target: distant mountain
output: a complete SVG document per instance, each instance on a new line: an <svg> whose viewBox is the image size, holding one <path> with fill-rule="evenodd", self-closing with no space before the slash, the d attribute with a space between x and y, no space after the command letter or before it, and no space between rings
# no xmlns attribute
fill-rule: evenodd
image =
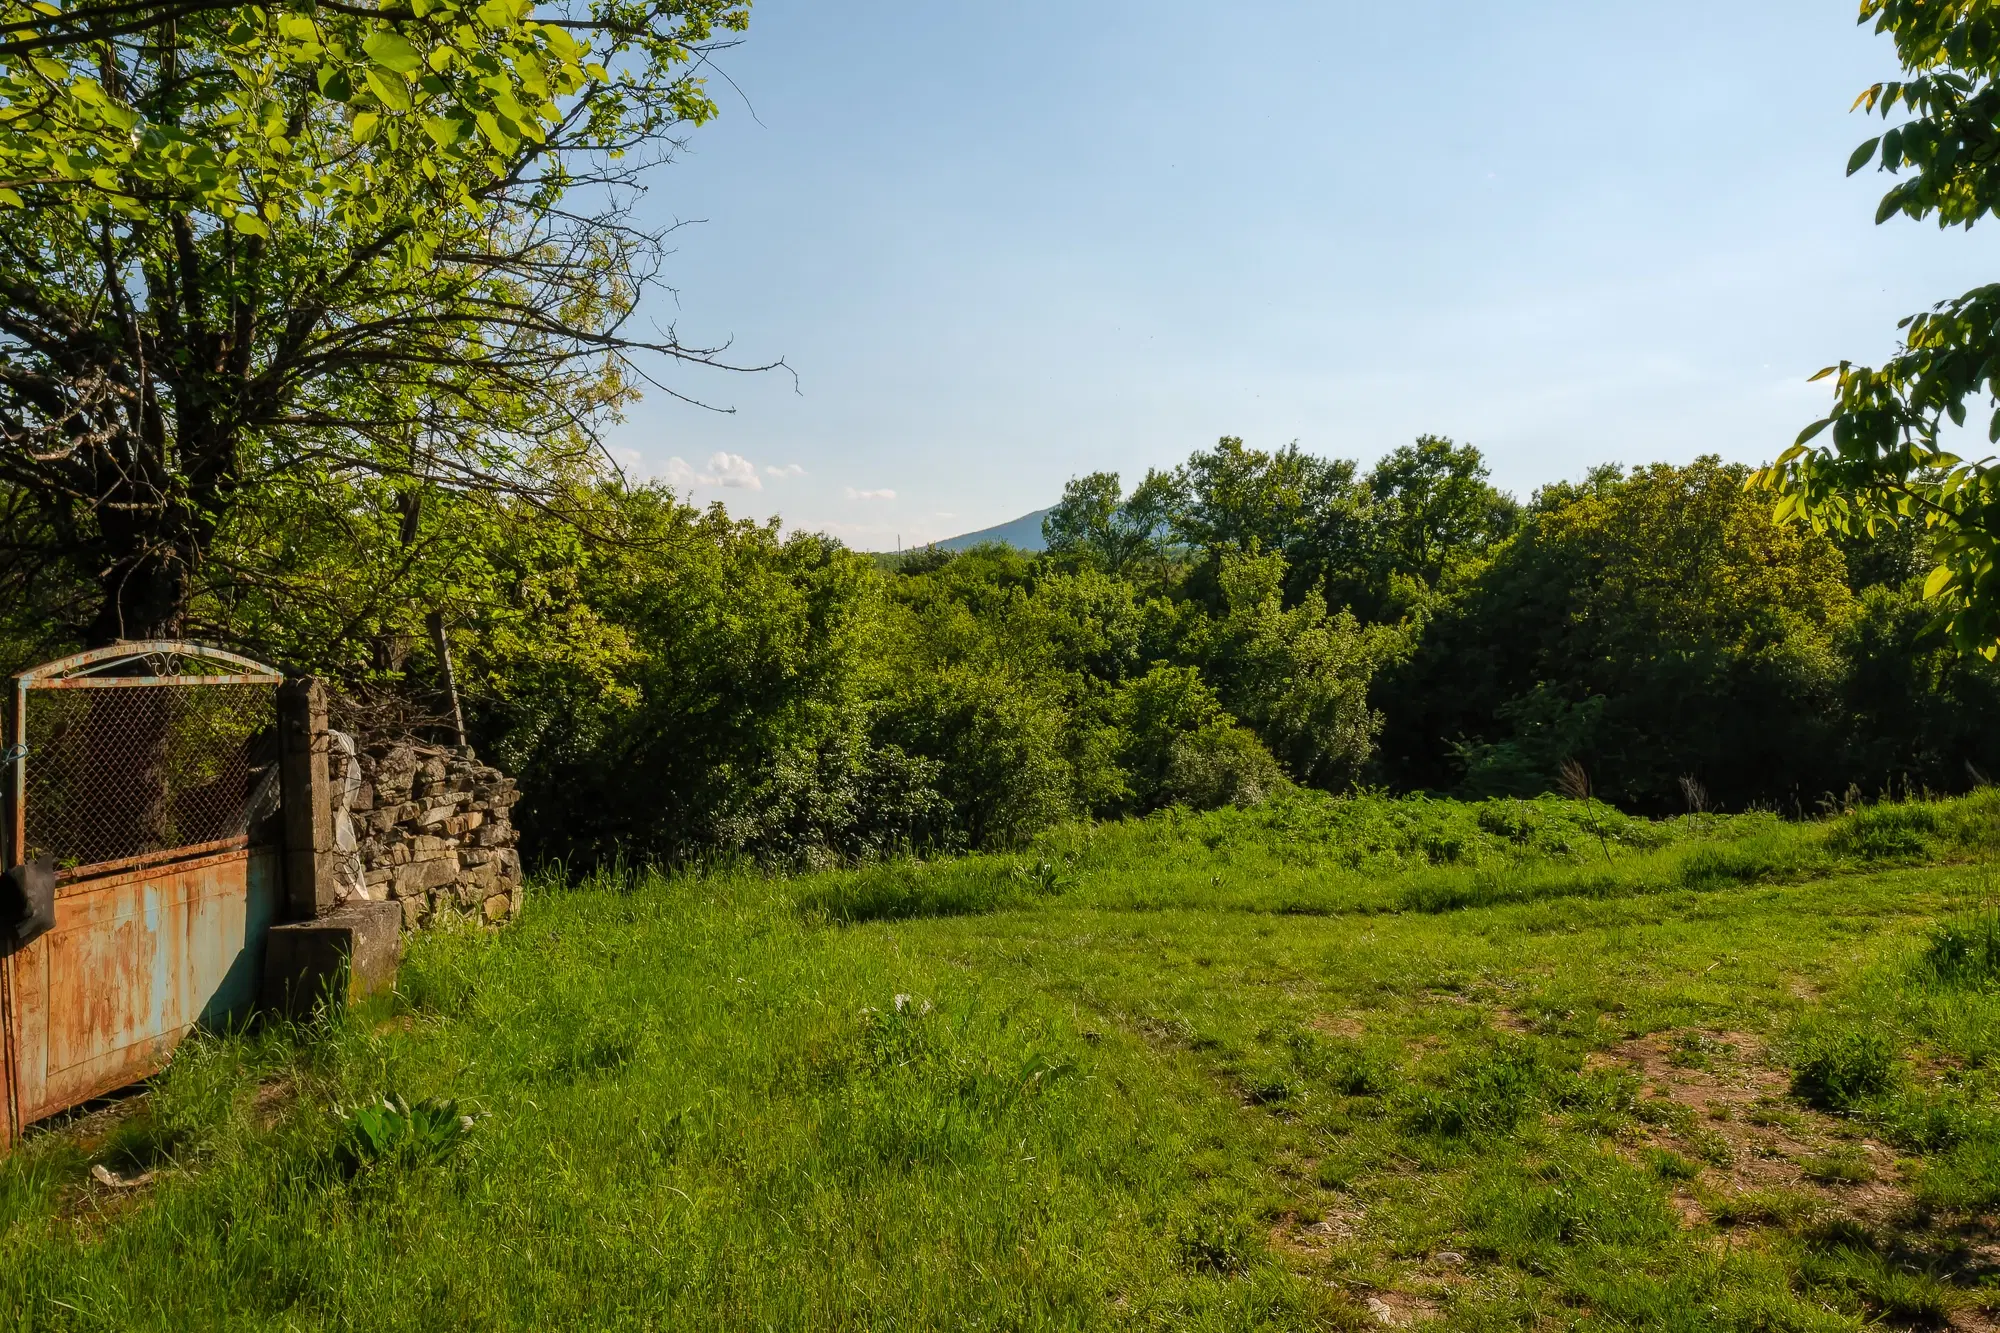
<svg viewBox="0 0 2000 1333"><path fill-rule="evenodd" d="M1009 522L937 542L936 546L942 550L957 551L988 543L1002 543L1026 551L1041 551L1046 548L1042 532L1042 520L1051 511L1045 508L1025 515Z"/></svg>

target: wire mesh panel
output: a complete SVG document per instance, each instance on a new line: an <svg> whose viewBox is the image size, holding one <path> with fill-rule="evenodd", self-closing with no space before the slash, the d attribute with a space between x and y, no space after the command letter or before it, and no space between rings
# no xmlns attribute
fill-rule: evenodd
<svg viewBox="0 0 2000 1333"><path fill-rule="evenodd" d="M24 845L29 855L52 855L60 872L132 861L239 839L276 808L278 787L275 687L264 683L190 683L183 679L169 683L55 681L27 689L25 700Z"/></svg>

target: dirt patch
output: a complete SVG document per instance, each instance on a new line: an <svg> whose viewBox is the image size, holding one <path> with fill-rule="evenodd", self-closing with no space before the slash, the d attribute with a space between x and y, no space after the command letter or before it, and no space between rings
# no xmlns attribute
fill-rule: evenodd
<svg viewBox="0 0 2000 1333"><path fill-rule="evenodd" d="M1729 1197L1787 1191L1826 1202L1859 1219L1880 1225L1908 1208L1912 1196L1902 1181L1898 1156L1890 1147L1838 1119L1806 1109L1789 1098L1787 1074L1766 1064L1763 1038L1744 1032L1684 1030L1650 1034L1589 1057L1587 1068L1624 1068L1640 1079L1640 1115L1650 1124L1641 1145L1673 1151L1697 1171L1675 1195L1675 1204L1690 1225L1705 1219L1709 1210L1695 1197L1697 1184L1720 1194L1727 1214Z"/></svg>
<svg viewBox="0 0 2000 1333"><path fill-rule="evenodd" d="M287 1079L260 1084L253 1095L250 1111L253 1122L261 1132L267 1132L275 1127L292 1105L297 1101L298 1091L295 1085Z"/></svg>
<svg viewBox="0 0 2000 1333"><path fill-rule="evenodd" d="M1440 1316L1440 1306L1430 1298L1396 1290L1380 1290L1367 1293L1362 1298L1362 1304L1377 1323L1389 1328L1411 1328Z"/></svg>
<svg viewBox="0 0 2000 1333"><path fill-rule="evenodd" d="M1358 1039L1366 1035L1366 1026L1357 1015L1350 1011L1337 1014L1321 1014L1312 1019L1310 1026L1315 1030L1325 1035L1345 1039Z"/></svg>

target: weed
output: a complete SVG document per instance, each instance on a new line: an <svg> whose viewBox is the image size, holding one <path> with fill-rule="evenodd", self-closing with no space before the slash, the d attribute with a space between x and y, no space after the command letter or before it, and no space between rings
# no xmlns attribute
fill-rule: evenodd
<svg viewBox="0 0 2000 1333"><path fill-rule="evenodd" d="M1791 1087L1793 1094L1819 1110L1838 1113L1852 1112L1867 1100L1888 1091L1892 1083L1894 1050L1886 1034L1872 1028L1842 1026L1809 1028L1795 1039Z"/></svg>
<svg viewBox="0 0 2000 1333"><path fill-rule="evenodd" d="M1921 976L1936 985L1989 987L2000 983L2000 908L1950 918L1933 926L1918 966Z"/></svg>
<svg viewBox="0 0 2000 1333"><path fill-rule="evenodd" d="M1250 1265L1259 1248L1253 1228L1238 1209L1227 1201L1208 1200L1190 1207L1175 1216L1171 1229L1176 1256L1183 1265L1198 1273L1230 1275L1242 1272Z"/></svg>
<svg viewBox="0 0 2000 1333"><path fill-rule="evenodd" d="M1806 1178L1825 1184L1859 1184L1869 1182L1876 1177L1867 1152L1853 1145L1838 1145L1822 1153L1801 1159L1801 1169Z"/></svg>
<svg viewBox="0 0 2000 1333"><path fill-rule="evenodd" d="M1646 1149L1644 1157L1648 1170L1656 1177L1664 1181L1682 1183L1696 1179L1700 1173L1700 1164L1671 1151L1657 1148Z"/></svg>
<svg viewBox="0 0 2000 1333"><path fill-rule="evenodd" d="M1536 1051L1521 1045L1477 1053L1461 1061L1442 1088L1422 1088L1411 1095L1407 1119L1412 1129L1421 1134L1449 1138L1508 1132L1545 1103L1550 1073Z"/></svg>
<svg viewBox="0 0 2000 1333"><path fill-rule="evenodd" d="M425 1099L412 1104L393 1094L375 1103L365 1104L342 1113L334 1150L334 1164L348 1178L375 1168L415 1169L439 1163L453 1156L466 1143L474 1124L472 1116L462 1114L456 1101Z"/></svg>
<svg viewBox="0 0 2000 1333"><path fill-rule="evenodd" d="M1936 1159L1926 1162L1918 1176L1916 1194L1919 1202L1937 1209L1966 1213L1989 1213L2000 1207L2000 1136L1966 1140L1957 1144Z"/></svg>
<svg viewBox="0 0 2000 1333"><path fill-rule="evenodd" d="M1670 1063L1680 1068L1709 1070L1713 1068L1718 1057L1726 1057L1734 1054L1735 1046L1700 1030L1687 1029L1676 1034L1668 1056Z"/></svg>

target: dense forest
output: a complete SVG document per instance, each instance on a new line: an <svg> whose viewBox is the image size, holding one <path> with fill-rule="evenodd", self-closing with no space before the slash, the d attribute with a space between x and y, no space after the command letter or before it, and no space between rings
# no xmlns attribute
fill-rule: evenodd
<svg viewBox="0 0 2000 1333"><path fill-rule="evenodd" d="M1047 520L1045 554L1000 547L869 557L827 538L692 508L666 489L588 476L552 501L445 490L283 494L241 509L218 538L184 629L335 680L358 710L393 708L422 725L444 728L448 648L473 744L523 777L523 824L541 856L682 860L740 853L796 866L912 849L1003 848L1064 819L1258 802L1283 785L1522 796L1583 785L1629 811L1764 807L1805 814L1858 793L1961 790L2000 768L2000 667L1950 650L1918 586L1928 565L1909 528L1877 539L1831 539L1774 519L1771 495L1744 487L1748 471L1707 457L1687 466L1605 467L1518 501L1492 488L1477 450L1427 436L1371 467L1226 439L1130 489L1104 472L1074 479ZM12 605L7 654L24 664L80 643L95 589L50 568Z"/></svg>

